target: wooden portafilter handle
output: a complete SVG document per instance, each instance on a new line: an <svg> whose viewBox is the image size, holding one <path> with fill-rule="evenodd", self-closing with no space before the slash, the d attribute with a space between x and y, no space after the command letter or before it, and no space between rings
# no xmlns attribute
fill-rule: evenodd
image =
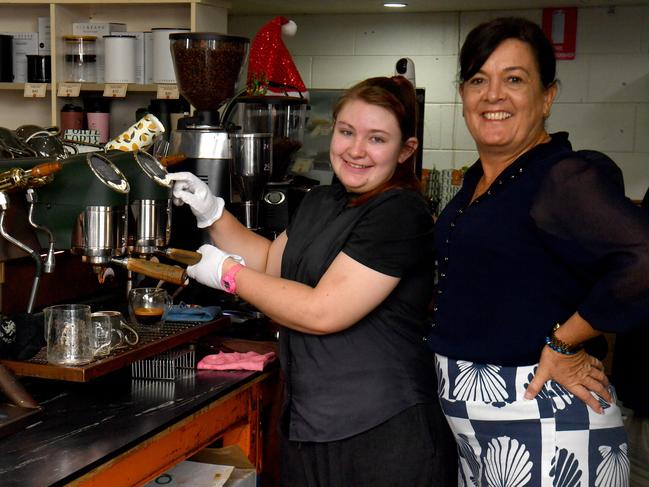
<svg viewBox="0 0 649 487"><path fill-rule="evenodd" d="M160 252L170 259L183 264L188 265L194 265L201 261L202 255L198 252L181 249L173 248L168 248Z"/></svg>
<svg viewBox="0 0 649 487"><path fill-rule="evenodd" d="M185 269L178 267L142 259L132 258L112 258L111 262L121 266L133 272L139 273L155 279L161 280L178 285L185 285L187 281L187 275Z"/></svg>
<svg viewBox="0 0 649 487"><path fill-rule="evenodd" d="M29 177L33 178L40 177L45 177L55 173L59 171L62 167L62 162L46 162L38 165L29 170Z"/></svg>
<svg viewBox="0 0 649 487"><path fill-rule="evenodd" d="M168 156L163 156L159 158L159 161L163 166L168 167L172 166L185 160L187 157L185 154L181 153L177 154Z"/></svg>

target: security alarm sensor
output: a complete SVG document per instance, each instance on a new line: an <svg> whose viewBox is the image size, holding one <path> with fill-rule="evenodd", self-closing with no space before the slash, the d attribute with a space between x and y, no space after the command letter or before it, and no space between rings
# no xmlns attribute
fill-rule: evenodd
<svg viewBox="0 0 649 487"><path fill-rule="evenodd" d="M400 58L396 63L395 70L395 74L403 76L409 80L414 86L416 86L415 79L415 71L414 62L409 58Z"/></svg>

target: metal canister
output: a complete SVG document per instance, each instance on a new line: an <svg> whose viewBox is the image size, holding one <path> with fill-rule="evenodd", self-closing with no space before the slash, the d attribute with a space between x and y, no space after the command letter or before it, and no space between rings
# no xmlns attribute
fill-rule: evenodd
<svg viewBox="0 0 649 487"><path fill-rule="evenodd" d="M121 151L110 151L107 156L122 172L130 183L130 189L128 201L128 249L139 254L150 254L163 247L169 243L171 228L171 193L170 184L165 181L166 169L158 160L146 152L142 151L127 152Z"/></svg>

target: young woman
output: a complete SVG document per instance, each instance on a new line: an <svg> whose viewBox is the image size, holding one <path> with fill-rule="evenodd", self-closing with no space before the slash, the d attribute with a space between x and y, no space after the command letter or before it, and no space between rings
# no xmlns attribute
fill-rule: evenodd
<svg viewBox="0 0 649 487"><path fill-rule="evenodd" d="M223 206L223 200L212 195L204 184L189 172L168 175L174 182L174 197L190 205L201 227L209 227L214 246L201 246L202 262L187 269L189 275L207 286L235 293L284 327L280 334L280 360L287 383L284 430L287 440L283 453L282 485L306 487L420 486L441 485L455 476L454 449L442 447L449 434L437 402L432 355L425 345L427 310L433 285L432 218L419 192L413 159L418 143L416 136L416 108L414 88L405 78L378 78L365 80L348 90L335 107L330 156L337 183L309 191L286 231L271 242L245 229Z"/></svg>

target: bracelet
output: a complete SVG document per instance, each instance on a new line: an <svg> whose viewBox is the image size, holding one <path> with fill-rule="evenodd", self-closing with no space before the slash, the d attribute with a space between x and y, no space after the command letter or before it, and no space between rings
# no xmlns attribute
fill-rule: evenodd
<svg viewBox="0 0 649 487"><path fill-rule="evenodd" d="M561 354L566 355L574 355L582 348L580 344L578 345L573 345L563 341L556 337L555 333L561 325L558 322L553 328L551 334L545 338L545 342L548 347L554 351Z"/></svg>
<svg viewBox="0 0 649 487"><path fill-rule="evenodd" d="M221 283L223 290L231 294L237 294L237 286L235 278L236 274L245 267L243 265L237 262L229 268L229 270L222 276Z"/></svg>

